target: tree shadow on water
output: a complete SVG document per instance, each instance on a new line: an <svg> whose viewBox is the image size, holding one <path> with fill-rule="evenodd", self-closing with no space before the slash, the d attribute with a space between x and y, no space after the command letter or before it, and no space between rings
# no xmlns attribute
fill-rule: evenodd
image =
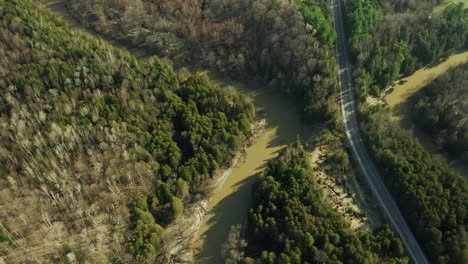
<svg viewBox="0 0 468 264"><path fill-rule="evenodd" d="M276 136L269 142L268 147L271 148L287 145L296 138L296 136L300 134L301 130L301 124L300 115L298 112L297 108L293 103L290 98L281 95L278 91L268 90L265 87L260 89L255 89L251 96L256 106L262 109L266 116L267 125L266 126L267 129L271 128L276 129Z"/></svg>
<svg viewBox="0 0 468 264"><path fill-rule="evenodd" d="M211 227L204 233L201 236L204 241L204 245L199 253L196 257L195 263L200 264L219 264L223 263L221 253L223 244L226 240L231 226L238 224L244 224L247 218L249 208L251 207L251 188L253 184L258 176L258 174L252 174L243 180L235 184L234 183L235 190L216 205L211 211L213 215L207 223L205 224Z"/></svg>
<svg viewBox="0 0 468 264"><path fill-rule="evenodd" d="M413 119L414 117L414 110L415 112L414 106L417 102L417 97L418 99L422 91L419 91L415 93L410 95L407 99L399 103L394 106L392 111L394 116L400 118L399 123L402 128L405 129L409 130L414 129Z"/></svg>
<svg viewBox="0 0 468 264"><path fill-rule="evenodd" d="M246 81L241 84L235 82L218 79L220 87L225 87L232 84L238 90L252 98L254 105L265 114L266 121L265 133L269 133L266 145L268 150L262 149L266 146L262 145L259 150L262 154L255 152L250 152L246 158L251 161L257 159L253 165L242 164L238 166L255 166L243 175L250 175L238 182L232 183L225 182L224 184L232 184L228 189L229 194L215 205L210 211L211 217L205 225L209 227L201 236L204 243L198 254L195 258L195 263L200 264L219 264L223 263L221 253L223 244L226 240L231 226L238 224L243 224L247 221L248 212L252 205L252 197L251 188L258 176L257 172L263 170L269 161L270 154L266 155L264 159L258 161L259 156L255 157L254 155L260 155L262 156L266 153L274 153L273 158L287 145L295 140L299 134L305 141L315 140L316 136L323 130L324 125L318 126L303 125L297 106L289 96L281 95L278 90L263 88L259 88L258 82L252 81L253 82Z"/></svg>

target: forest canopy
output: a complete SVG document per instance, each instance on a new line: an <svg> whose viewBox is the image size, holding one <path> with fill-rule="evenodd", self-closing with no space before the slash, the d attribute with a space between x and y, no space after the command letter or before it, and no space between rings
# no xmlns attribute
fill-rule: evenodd
<svg viewBox="0 0 468 264"><path fill-rule="evenodd" d="M309 154L304 150L301 142L297 141L282 152L277 159L269 161L267 167L261 174L253 188L252 192L254 204L250 211L248 224L246 257L238 263L278 264L291 263L378 263L386 261L393 263L405 263L404 250L401 240L395 237L388 225L384 225L373 233L366 230L352 230L342 214L330 207L316 181L314 173L309 164L310 160Z"/></svg>
<svg viewBox="0 0 468 264"><path fill-rule="evenodd" d="M456 3L440 6L444 1L410 0L392 1L380 0L376 1L368 0L344 0L344 11L348 40L348 46L356 67L354 74L359 95L364 97L370 94L379 96L400 74L408 75L424 65L437 62L441 58L455 52L468 49L468 9L464 8L464 3Z"/></svg>
<svg viewBox="0 0 468 264"><path fill-rule="evenodd" d="M389 118L388 111L382 106L373 106L365 110L361 116L362 122L361 127L371 153L379 168L387 187L395 199L404 217L431 263L437 263L444 264L451 263L455 264L468 262L468 239L466 235L466 224L468 220L467 210L468 206L468 191L467 184L461 176L445 165L435 162L424 148Z"/></svg>
<svg viewBox="0 0 468 264"><path fill-rule="evenodd" d="M413 120L423 128L430 135L437 139L435 142L449 153L455 156L468 161L468 63L465 63L449 70L449 71L440 76L418 92L412 99L414 101L413 108Z"/></svg>
<svg viewBox="0 0 468 264"><path fill-rule="evenodd" d="M466 232L468 198L467 185L461 176L445 165L435 162L419 143L389 118L388 109L382 105L372 106L361 104L363 108L360 117L362 134L388 188L395 199L404 217L431 263L468 263L468 243ZM365 102L367 95L379 96L395 80L402 74L408 75L424 65L436 63L442 58L456 52L468 49L468 11L462 3L446 3L442 1L407 0L397 1L344 0L344 11L346 21L349 51L356 66L354 71L355 85L361 103ZM434 88L423 88L417 98L413 108L417 123L431 126L432 133L450 134L450 139L462 148L465 132L460 130L463 125L463 107L458 98L463 101L462 90L457 85L456 77L463 84L463 75L459 70L455 77L453 71L441 77ZM440 140L448 147L449 138L440 135ZM458 99L448 103L450 97ZM443 85L452 86L450 91ZM446 82L441 86L440 79Z"/></svg>
<svg viewBox="0 0 468 264"><path fill-rule="evenodd" d="M337 88L334 49L335 33L331 24L329 1L241 0L187 0L164 0L160 1L138 0L96 0L67 0L68 9L81 23L109 37L146 49L163 57L167 57L180 66L190 65L207 67L230 74L235 78L241 78L246 75L258 78L266 85L290 95L300 103L300 108L307 119L314 121L328 120L334 117L337 106L333 104Z"/></svg>
<svg viewBox="0 0 468 264"><path fill-rule="evenodd" d="M86 33L71 30L53 15L31 0L0 0L0 143L0 178L2 209L0 216L0 236L11 243L0 243L0 250L8 262L24 263L26 259L56 263L61 260L57 253L68 238L89 230L89 240L72 239L63 254L78 252L88 255L91 262L113 262L150 261L158 255L162 246L161 233L163 228L181 214L189 193L194 194L217 169L227 165L249 136L254 115L254 108L243 96L214 87L204 75L194 75L184 78L173 71L171 67L154 57L146 61L139 60L124 51L112 47L105 42ZM47 244L51 241L58 241L41 255L19 254L25 245ZM96 235L116 253L110 253L102 248L90 247ZM49 240L42 232L50 234L65 232L60 239ZM45 220L27 224L38 215ZM132 255L127 254L126 243L129 241Z"/></svg>

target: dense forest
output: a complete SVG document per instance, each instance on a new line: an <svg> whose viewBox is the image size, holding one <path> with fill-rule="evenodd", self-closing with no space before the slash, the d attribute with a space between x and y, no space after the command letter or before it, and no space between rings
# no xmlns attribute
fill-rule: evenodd
<svg viewBox="0 0 468 264"><path fill-rule="evenodd" d="M443 164L436 163L420 144L389 118L388 109L380 105L367 107L361 111L361 128L369 149L380 170L388 188L396 200L401 211L431 263L468 263L468 241L466 232L468 197L467 186L462 177ZM468 11L462 4L450 3L445 4L441 1L420 1L408 0L396 1L344 0L344 11L347 23L348 47L355 65L354 75L356 82L355 86L362 103L368 94L379 95L401 74L410 74L423 65L434 63L453 52L468 49ZM459 143L463 141L464 132L457 129L464 125L461 104L447 104L449 98L460 96L461 90L457 87L450 91L436 87L430 95L430 90L423 90L423 94L415 108L420 123L427 124L433 120L432 127L451 136L445 143L455 140ZM450 75L442 78L447 86L456 86L455 76ZM460 78L460 83L463 87L464 81ZM449 77L455 78L448 82ZM441 124L435 124L441 119ZM453 92L459 91L458 95Z"/></svg>
<svg viewBox="0 0 468 264"><path fill-rule="evenodd" d="M408 135L394 122L389 119L388 110L381 105L367 108L362 114L362 130L368 143L369 148L381 171L387 186L395 199L401 211L423 249L432 263L438 263L442 264L451 263L468 263L468 240L466 232L468 217L467 213L468 203L468 189L466 183L459 174L442 164L435 163L421 145Z"/></svg>
<svg viewBox="0 0 468 264"><path fill-rule="evenodd" d="M332 119L337 109L333 96L337 90L334 49L335 33L331 24L329 2L325 0L315 1L253 0L206 0L163 0L159 1L139 0L67 0L67 6L71 13L83 24L105 35L148 50L160 56L169 58L177 65L198 65L229 73L236 78L248 75L256 77L271 88L278 88L283 92L296 97L301 105L305 118L316 121Z"/></svg>
<svg viewBox="0 0 468 264"><path fill-rule="evenodd" d="M93 263L117 263L152 262L161 252L163 245L161 234L164 227L183 212L184 206L217 169L227 165L249 136L254 115L254 107L240 95L228 93L212 86L205 76L194 75L185 79L155 57L142 61L88 34L71 30L33 0L0 0L0 137L0 242L0 262L13 263L66 263L74 261Z"/></svg>
<svg viewBox="0 0 468 264"><path fill-rule="evenodd" d="M317 183L313 172L309 164L311 158L298 140L282 152L278 158L270 161L252 189L254 205L250 211L246 241L231 240L231 248L238 251L231 250L227 263L260 263L264 264L307 263L406 263L407 258L403 257L404 249L401 241L397 238L387 225L383 226L373 234L365 230L353 231L340 213L330 207ZM244 247L245 253L239 251Z"/></svg>
<svg viewBox="0 0 468 264"><path fill-rule="evenodd" d="M413 120L418 124L428 133L436 139L435 141L439 146L444 148L450 154L468 161L468 63L465 63L449 70L449 71L440 76L418 92L413 98L414 104L412 104L414 113Z"/></svg>
<svg viewBox="0 0 468 264"><path fill-rule="evenodd" d="M468 12L463 3L440 6L444 0L404 0L396 1L376 0L343 0L344 6L343 12L345 16L348 39L348 47L356 67L354 73L359 96L363 98L370 94L379 96L400 74L407 75L426 64L435 63L441 58L457 51L468 49Z"/></svg>
<svg viewBox="0 0 468 264"><path fill-rule="evenodd" d="M179 74L166 62L156 57L141 60L86 33L71 30L41 5L47 0L0 0L0 185L0 263L165 263L164 229L184 213L184 207L202 195L207 183L220 168L227 167L251 135L255 114L254 106L244 96L215 87L205 75L196 74L187 76ZM184 66L210 68L238 78L253 76L273 90L295 97L305 119L316 121L338 119L335 50L335 37L328 0L63 0L71 14L81 23L99 33L170 60L176 68ZM227 263L406 263L403 245L386 224L373 233L363 230L352 230L341 214L327 203L310 166L308 154L299 140L282 152L278 159L270 161L253 188L254 203L249 215L245 242L240 227L233 227L224 255ZM444 165L435 163L422 147L390 120L383 106L374 106L362 112L362 131L388 186L421 245L433 263L468 263L467 213L468 193L466 182ZM443 0L401 0L395 1L343 0L350 51L356 66L355 74L361 98L371 94L379 95L399 74L409 74L422 65L435 62L454 51L468 48L468 12L460 3L438 7ZM457 155L466 155L466 69L465 65L437 79L418 95L415 113L422 126L430 126L441 145ZM350 164L343 153L333 157L338 171ZM337 172L337 180L344 177Z"/></svg>

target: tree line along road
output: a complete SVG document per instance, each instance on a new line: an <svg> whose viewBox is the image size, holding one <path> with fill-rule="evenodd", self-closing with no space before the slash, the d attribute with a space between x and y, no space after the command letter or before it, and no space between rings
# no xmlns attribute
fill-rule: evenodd
<svg viewBox="0 0 468 264"><path fill-rule="evenodd" d="M400 212L395 202L382 181L377 169L369 155L365 147L359 132L352 90L352 80L350 72L350 66L347 55L340 0L331 0L334 20L334 26L337 33L337 53L339 77L339 82L341 98L341 103L343 119L345 127L345 131L360 169L367 180L374 194L377 198L386 215L404 243L409 254L414 262L418 264L425 264L429 263L422 250Z"/></svg>

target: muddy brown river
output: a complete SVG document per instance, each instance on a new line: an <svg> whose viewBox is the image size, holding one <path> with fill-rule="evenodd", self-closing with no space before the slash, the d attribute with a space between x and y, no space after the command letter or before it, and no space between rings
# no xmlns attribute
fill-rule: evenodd
<svg viewBox="0 0 468 264"><path fill-rule="evenodd" d="M393 91L385 96L385 100L389 105L391 109L392 119L400 120L412 110L410 109L400 109L399 106L409 107L407 105L403 105L407 100L410 97L433 80L445 72L452 67L454 67L462 63L468 62L468 51L462 53L456 54L449 57L444 61L433 67L426 67L419 70L410 76L402 79L400 83L394 87Z"/></svg>
<svg viewBox="0 0 468 264"><path fill-rule="evenodd" d="M207 208L207 214L197 236L197 252L195 263L200 264L218 264L223 263L221 253L222 245L226 240L230 227L237 224L245 224L247 217L248 211L252 204L251 193L251 187L256 178L256 174L264 168L268 160L277 156L279 151L294 139L302 130L307 131L310 135L300 135L304 138L312 136L310 128L302 129L299 117L293 104L283 96L276 91L264 89L254 89L258 85L254 82L247 82L237 83L219 76L209 76L221 86L233 86L237 90L249 96L257 108L261 108L266 115L267 125L263 132L256 138L251 146L246 151L245 158L237 164L222 186L216 191ZM403 105L411 95L430 81L451 67L468 60L468 51L451 57L435 67L420 70L411 76L403 80L407 83L396 86L392 93L388 94L385 98L392 110L393 119L401 120L403 116L408 114L408 108L396 108ZM63 5L63 1L49 0L47 6L69 23L71 27L86 30L73 19L69 15ZM145 57L144 52L137 49L130 49L132 53L138 57ZM123 47L118 42L110 40L113 45Z"/></svg>
<svg viewBox="0 0 468 264"><path fill-rule="evenodd" d="M451 68L463 63L468 62L468 51L461 53L452 55L434 67L426 67L419 70L410 76L402 79L401 83L395 86L392 92L386 95L384 99L388 104L390 108L391 118L399 122L400 126L412 132L413 134L425 148L437 161L447 162L450 166L452 168L459 172L468 181L468 164L462 161L449 157L441 152L433 142L435 140L426 134L421 130L414 126L411 116L412 107L410 97L428 84L433 80Z"/></svg>
<svg viewBox="0 0 468 264"><path fill-rule="evenodd" d="M252 81L234 82L217 74L209 73L210 79L224 89L233 89L246 95L252 100L255 106L265 114L266 124L265 128L254 140L251 146L247 148L245 156L235 167L222 185L215 192L208 205L207 214L197 236L197 252L195 263L204 264L222 264L221 248L227 237L230 227L237 224L244 224L247 219L248 211L252 204L251 193L251 187L256 178L256 174L264 168L268 160L277 156L278 152L299 135L306 140L319 130L309 127L301 129L301 122L295 106L287 97L271 89L258 88L258 83ZM68 23L74 29L87 31L94 35L101 36L95 32L85 28L72 18L64 6L62 0L47 0L46 6ZM149 57L145 52L136 48L129 48L112 39L103 38L112 45L129 50L134 55L140 58ZM308 132L305 135L301 135L301 130Z"/></svg>
<svg viewBox="0 0 468 264"><path fill-rule="evenodd" d="M283 96L274 91L263 89L253 89L247 86L254 86L255 82L241 83L234 83L221 79L220 86L230 83L243 93L249 95L256 107L261 109L266 115L267 124L262 133L256 138L251 146L247 148L245 159L237 164L222 186L216 191L208 206L208 211L198 235L197 253L195 263L200 264L218 264L223 263L221 253L222 245L227 238L230 227L237 224L244 224L247 218L248 212L252 204L251 197L251 187L256 178L256 174L264 168L268 160L277 156L278 152L301 133L301 124L294 106Z"/></svg>

